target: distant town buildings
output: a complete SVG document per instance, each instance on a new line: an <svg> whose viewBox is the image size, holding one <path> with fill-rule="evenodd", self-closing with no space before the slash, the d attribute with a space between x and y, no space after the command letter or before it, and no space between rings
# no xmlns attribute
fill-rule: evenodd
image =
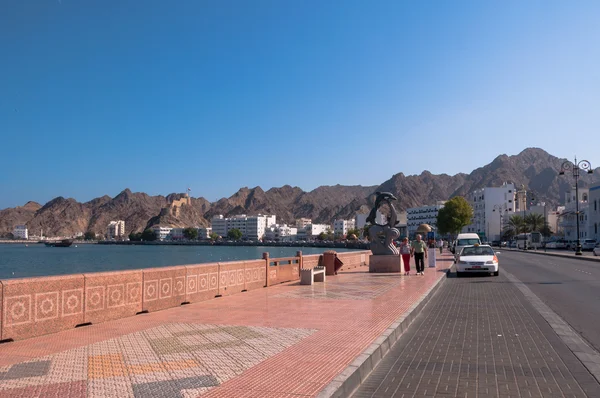
<svg viewBox="0 0 600 398"><path fill-rule="evenodd" d="M558 216L558 228L562 231L564 239L568 241L573 241L577 240L577 200L579 201L579 239L587 239L590 233L591 236L590 226L591 224L593 231L593 224L590 223L590 210L593 211L593 204L591 210L589 204L590 194L590 188L579 188L578 190L579 198L577 199L575 187L565 193L565 206L564 211Z"/></svg>
<svg viewBox="0 0 600 398"><path fill-rule="evenodd" d="M106 239L110 240L113 239L119 239L124 237L125 235L125 223L122 219L117 221L110 221L110 222L107 228Z"/></svg>
<svg viewBox="0 0 600 398"><path fill-rule="evenodd" d="M436 230L437 228L437 216L440 209L444 207L444 201L439 201L434 204L412 208L408 208L406 212L406 233L412 238L415 234L420 224L428 224Z"/></svg>
<svg viewBox="0 0 600 398"><path fill-rule="evenodd" d="M339 219L334 221L334 225L333 228L334 234L339 235L347 235L348 231L355 228L356 223L354 219L350 220L347 220Z"/></svg>
<svg viewBox="0 0 600 398"><path fill-rule="evenodd" d="M168 238L173 228L159 225L155 225L150 228L155 232L156 238L160 240L164 240Z"/></svg>
<svg viewBox="0 0 600 398"><path fill-rule="evenodd" d="M228 218L223 217L223 215L219 215L212 218L211 222L213 232L224 238L227 237L229 231L233 229L237 229L241 231L243 239L255 240L259 240L263 239L268 226L276 224L276 215L260 215L256 216L238 215Z"/></svg>
<svg viewBox="0 0 600 398"><path fill-rule="evenodd" d="M362 229L367 224L366 220L369 214L357 213L355 215L355 228ZM383 214L378 210L376 212L375 222L378 224L386 224L387 222L385 215Z"/></svg>
<svg viewBox="0 0 600 398"><path fill-rule="evenodd" d="M304 227L306 228L298 229L297 234L297 240L303 241L312 240L316 239L321 233L327 233L331 231L331 226L324 224L309 224Z"/></svg>
<svg viewBox="0 0 600 398"><path fill-rule="evenodd" d="M588 237L595 240L600 243L600 184L590 187L589 192L589 233Z"/></svg>
<svg viewBox="0 0 600 398"><path fill-rule="evenodd" d="M202 227L198 228L198 238L201 239L209 239L212 232L212 228L210 227Z"/></svg>
<svg viewBox="0 0 600 398"><path fill-rule="evenodd" d="M308 218L300 218L296 220L296 226L298 229L302 229L311 224L312 224L312 220Z"/></svg>
<svg viewBox="0 0 600 398"><path fill-rule="evenodd" d="M264 237L266 240L280 242L289 242L297 240L298 228L296 227L292 227L285 225L274 224L268 227Z"/></svg>
<svg viewBox="0 0 600 398"><path fill-rule="evenodd" d="M15 226L12 233L13 233L14 238L24 240L28 240L28 230L26 226L24 225L19 225Z"/></svg>
<svg viewBox="0 0 600 398"><path fill-rule="evenodd" d="M517 195L516 189L514 183L505 183L499 187L487 187L473 191L466 198L473 208L473 218L471 224L463 228L463 232L469 232L478 233L485 240L500 240L502 236L503 226L516 211L526 211L526 200L524 195L520 195L521 205L517 207L516 199Z"/></svg>

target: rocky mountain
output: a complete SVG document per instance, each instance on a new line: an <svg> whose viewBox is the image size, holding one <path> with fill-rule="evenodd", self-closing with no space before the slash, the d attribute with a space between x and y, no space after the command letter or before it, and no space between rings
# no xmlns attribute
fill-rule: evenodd
<svg viewBox="0 0 600 398"><path fill-rule="evenodd" d="M26 224L32 233L38 234L42 228L46 236L70 235L79 232L91 231L103 234L110 220L125 220L126 232L137 231L158 224L178 227L197 226L208 226L212 217L219 214L226 216L242 214L276 214L279 222L290 223L301 217L307 217L318 223L330 223L337 218L350 218L358 211L365 213L369 211L376 191L390 191L398 197L396 208L401 211L413 207L432 203L459 195L463 196L476 189L488 186L498 186L505 182L512 182L519 186L523 184L531 191L535 191L538 200L544 201L554 206L560 203L565 192L574 183L571 174L559 176L560 168L565 159L560 159L538 148L529 148L514 156L500 155L489 164L475 170L469 174L435 175L425 170L419 175L406 175L400 172L378 186L321 186L309 192L287 185L265 191L260 187L242 188L228 198L224 198L212 203L203 198L191 198L191 205L177 205L185 195L151 196L144 193L133 193L127 188L114 198L105 196L83 203L61 197L56 198L42 206L32 201L23 206L0 211L0 235L9 233L16 224ZM580 187L600 182L600 167L593 175L581 174Z"/></svg>

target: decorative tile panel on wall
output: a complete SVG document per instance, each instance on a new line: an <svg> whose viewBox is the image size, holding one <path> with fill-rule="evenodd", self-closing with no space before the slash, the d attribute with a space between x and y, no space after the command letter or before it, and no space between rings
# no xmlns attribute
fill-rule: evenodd
<svg viewBox="0 0 600 398"><path fill-rule="evenodd" d="M75 275L35 278L29 278L6 280L2 281L2 339L10 339L19 340L51 333L72 328L84 322L84 278L82 274Z"/></svg>
<svg viewBox="0 0 600 398"><path fill-rule="evenodd" d="M143 282L142 270L133 270L131 271L123 271L91 273L84 274L85 280L85 322L97 323L132 316L142 311L142 280Z"/></svg>
<svg viewBox="0 0 600 398"><path fill-rule="evenodd" d="M248 261L244 261L244 270L245 290L252 290L261 288L265 287L266 283L266 260L250 260Z"/></svg>
<svg viewBox="0 0 600 398"><path fill-rule="evenodd" d="M225 296L238 293L244 290L244 272L245 270L244 261L235 261L231 262L219 262L219 295Z"/></svg>
<svg viewBox="0 0 600 398"><path fill-rule="evenodd" d="M199 302L215 298L218 294L219 278L219 267L218 263L209 263L207 264L190 265L185 266L186 272L186 296L185 301L190 303Z"/></svg>
<svg viewBox="0 0 600 398"><path fill-rule="evenodd" d="M3 314L3 288L2 281L0 281L0 340L3 340L2 336L2 332Z"/></svg>
<svg viewBox="0 0 600 398"><path fill-rule="evenodd" d="M181 305L186 300L185 296L186 292L186 266L175 266L173 267L167 267L143 269L143 303L142 307L144 311L156 311Z"/></svg>

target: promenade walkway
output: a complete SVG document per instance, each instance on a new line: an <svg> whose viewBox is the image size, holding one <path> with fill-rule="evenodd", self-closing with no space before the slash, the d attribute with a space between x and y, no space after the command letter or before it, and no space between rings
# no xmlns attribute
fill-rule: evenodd
<svg viewBox="0 0 600 398"><path fill-rule="evenodd" d="M198 397L296 397L315 396L341 373L392 325L404 316L438 284L445 280L446 271L452 264L448 254L439 259L436 268L427 268L424 276L391 274L369 274L366 266L328 277L326 283L303 287L296 282L269 287L150 313L0 345L0 397Z"/></svg>

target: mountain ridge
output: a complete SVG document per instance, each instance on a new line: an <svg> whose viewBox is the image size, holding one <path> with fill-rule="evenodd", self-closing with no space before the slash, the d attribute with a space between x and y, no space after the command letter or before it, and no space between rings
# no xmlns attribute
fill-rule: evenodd
<svg viewBox="0 0 600 398"><path fill-rule="evenodd" d="M320 186L310 191L305 191L296 186L286 185L265 190L260 185L252 188L242 187L230 196L211 202L202 197L191 199L191 205L184 205L177 209L171 204L186 196L180 193L152 196L142 192L133 192L127 187L113 198L106 195L81 203L72 198L57 197L42 205L31 201L22 206L0 210L0 236L9 234L16 224L26 224L32 235L42 230L46 236L66 236L81 232L91 231L100 234L105 232L106 227L111 220L124 219L127 233L160 224L171 225L178 227L197 226L209 226L211 217L221 214L228 216L243 214L275 214L280 223L292 223L295 219L303 217L310 218L317 223L331 223L334 219L352 217L357 211L366 212L372 205L375 191L390 191L397 197L396 208L401 211L411 207L429 204L456 196L464 196L475 189L511 182L518 186L522 184L536 193L536 201L545 201L554 206L559 204L562 196L573 184L572 176L559 177L560 168L565 159L560 159L539 148L527 148L515 155L500 154L488 164L475 169L471 173L433 174L426 169L419 174L407 175L400 171L378 186L346 185L330 185ZM582 173L579 186L585 187L600 180L600 167L592 176Z"/></svg>

